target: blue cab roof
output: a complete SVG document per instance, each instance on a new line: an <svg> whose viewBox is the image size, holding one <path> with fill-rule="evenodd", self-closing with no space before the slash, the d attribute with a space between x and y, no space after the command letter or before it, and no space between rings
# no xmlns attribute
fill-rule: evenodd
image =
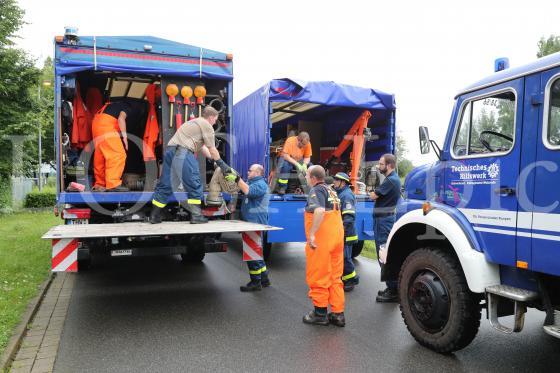
<svg viewBox="0 0 560 373"><path fill-rule="evenodd" d="M515 67L509 68L493 74L477 82L466 87L457 94L456 97L471 92L490 86L500 83L515 79L522 76L527 75L552 68L560 65L560 52L558 52L553 54L543 57L531 63Z"/></svg>

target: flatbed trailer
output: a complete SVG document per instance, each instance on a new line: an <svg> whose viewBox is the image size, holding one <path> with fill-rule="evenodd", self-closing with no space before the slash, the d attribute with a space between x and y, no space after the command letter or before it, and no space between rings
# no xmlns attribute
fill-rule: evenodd
<svg viewBox="0 0 560 373"><path fill-rule="evenodd" d="M107 248L106 252L111 256L134 256L181 255L184 261L197 262L202 260L206 252L227 252L227 244L218 238L222 233L274 231L283 228L237 220L214 220L204 224L190 224L183 222L165 222L156 225L148 223L138 222L98 224L75 224L59 225L51 228L41 239L52 239L52 271L77 272L79 260L81 266L90 262L91 251L96 247ZM163 245L153 245L159 241L164 241Z"/></svg>

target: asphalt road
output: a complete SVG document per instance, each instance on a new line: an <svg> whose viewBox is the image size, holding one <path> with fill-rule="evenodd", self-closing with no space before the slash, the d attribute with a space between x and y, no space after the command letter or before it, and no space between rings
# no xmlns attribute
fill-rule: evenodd
<svg viewBox="0 0 560 373"><path fill-rule="evenodd" d="M302 323L301 318L311 308L304 279L305 261L302 244L276 245L268 267L271 271L272 287L256 293L246 294L239 291L239 285L248 281L247 269L241 259L239 238L227 236L232 247L228 253L207 254L203 264L183 266L177 257L155 258L119 258L77 275L54 372L183 372L213 371L224 372L367 372L509 372L513 371L550 372L560 367L560 341L542 333L543 313L529 311L523 333L513 335L505 335L493 330L485 319L474 342L463 350L447 356L437 354L418 345L404 327L397 304L375 304L374 295L381 287L377 263L364 258L357 259L357 269L361 276L361 283L346 299L346 328L310 326Z"/></svg>

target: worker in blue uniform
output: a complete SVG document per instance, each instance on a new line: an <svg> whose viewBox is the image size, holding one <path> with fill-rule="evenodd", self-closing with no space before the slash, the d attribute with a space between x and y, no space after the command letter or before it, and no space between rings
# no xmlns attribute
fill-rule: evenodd
<svg viewBox="0 0 560 373"><path fill-rule="evenodd" d="M350 178L346 173L340 172L334 176L334 187L340 200L344 231L344 265L342 279L345 293L351 291L359 284L359 277L356 273L352 255L352 250L353 246L358 240L355 224L356 210L356 199L354 194L350 188Z"/></svg>
<svg viewBox="0 0 560 373"><path fill-rule="evenodd" d="M241 219L245 221L262 224L268 224L268 216L269 192L268 185L264 177L264 166L257 164L252 164L248 171L248 181L246 182L235 172L226 175L224 178L230 182L233 177L244 196L241 205ZM260 291L263 287L268 287L271 283L268 275L268 271L264 260L247 261L250 277L250 281L247 285L239 287L242 292ZM257 232L260 234L261 248L262 250L262 232Z"/></svg>

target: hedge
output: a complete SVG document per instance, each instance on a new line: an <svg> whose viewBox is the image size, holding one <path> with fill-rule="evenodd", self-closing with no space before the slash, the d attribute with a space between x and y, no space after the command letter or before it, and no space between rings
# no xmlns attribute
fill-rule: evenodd
<svg viewBox="0 0 560 373"><path fill-rule="evenodd" d="M24 207L29 208L36 208L53 207L56 203L56 194L52 192L32 192L26 195Z"/></svg>

